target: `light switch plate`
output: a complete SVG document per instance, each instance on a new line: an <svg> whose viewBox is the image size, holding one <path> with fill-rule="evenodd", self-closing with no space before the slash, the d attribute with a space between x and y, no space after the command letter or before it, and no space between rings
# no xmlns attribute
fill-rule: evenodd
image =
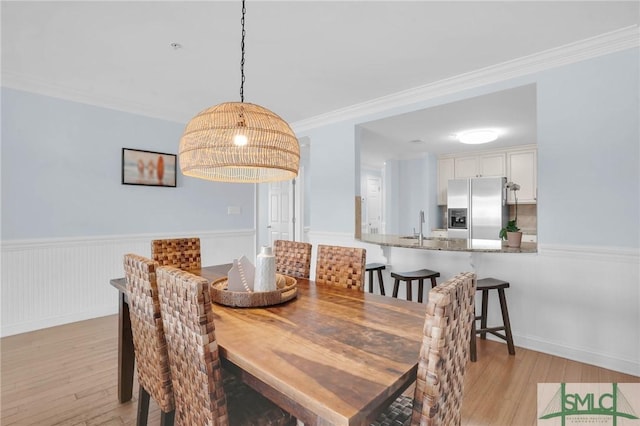
<svg viewBox="0 0 640 426"><path fill-rule="evenodd" d="M228 206L227 213L228 211L228 215L240 215L241 213L241 207L239 206Z"/></svg>

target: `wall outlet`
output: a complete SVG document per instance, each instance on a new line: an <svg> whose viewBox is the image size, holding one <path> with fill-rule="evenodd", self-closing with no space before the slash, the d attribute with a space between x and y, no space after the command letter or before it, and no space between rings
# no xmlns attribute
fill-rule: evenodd
<svg viewBox="0 0 640 426"><path fill-rule="evenodd" d="M228 206L227 213L229 215L240 215L241 213L241 207L239 206Z"/></svg>

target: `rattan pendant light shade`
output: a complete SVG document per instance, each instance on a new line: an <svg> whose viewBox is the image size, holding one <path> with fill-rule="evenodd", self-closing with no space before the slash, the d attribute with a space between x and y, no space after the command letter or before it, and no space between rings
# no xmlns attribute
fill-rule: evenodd
<svg viewBox="0 0 640 426"><path fill-rule="evenodd" d="M184 175L216 181L246 183L273 182L294 179L297 175L299 167L300 153L298 141L290 126L275 113L258 105L244 102L245 24L245 0L242 0L242 20L241 58L240 67L241 75L240 96L241 102L225 102L202 111L188 122L179 145L179 157L180 169Z"/></svg>
<svg viewBox="0 0 640 426"><path fill-rule="evenodd" d="M265 108L255 104L240 102L225 102L202 111L189 122L180 141L179 151L180 167L184 175L217 181L248 183L271 182L294 179L298 173L300 154L298 140L289 125L276 114ZM237 145L235 139L238 134L246 136L246 145Z"/></svg>

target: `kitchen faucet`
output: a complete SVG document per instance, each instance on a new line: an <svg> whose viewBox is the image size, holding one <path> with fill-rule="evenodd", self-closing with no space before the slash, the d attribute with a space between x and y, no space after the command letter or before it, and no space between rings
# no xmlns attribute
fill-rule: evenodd
<svg viewBox="0 0 640 426"><path fill-rule="evenodd" d="M419 245L422 245L423 243L424 238L423 231L423 224L425 221L424 215L424 211L422 210L420 210L419 217L419 236L418 234L419 241Z"/></svg>

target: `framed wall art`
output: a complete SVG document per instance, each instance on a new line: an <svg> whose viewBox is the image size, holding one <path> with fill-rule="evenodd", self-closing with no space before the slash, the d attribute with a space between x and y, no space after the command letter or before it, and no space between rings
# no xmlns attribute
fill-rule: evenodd
<svg viewBox="0 0 640 426"><path fill-rule="evenodd" d="M176 187L176 155L151 151L123 148L122 151L122 184L133 185Z"/></svg>

